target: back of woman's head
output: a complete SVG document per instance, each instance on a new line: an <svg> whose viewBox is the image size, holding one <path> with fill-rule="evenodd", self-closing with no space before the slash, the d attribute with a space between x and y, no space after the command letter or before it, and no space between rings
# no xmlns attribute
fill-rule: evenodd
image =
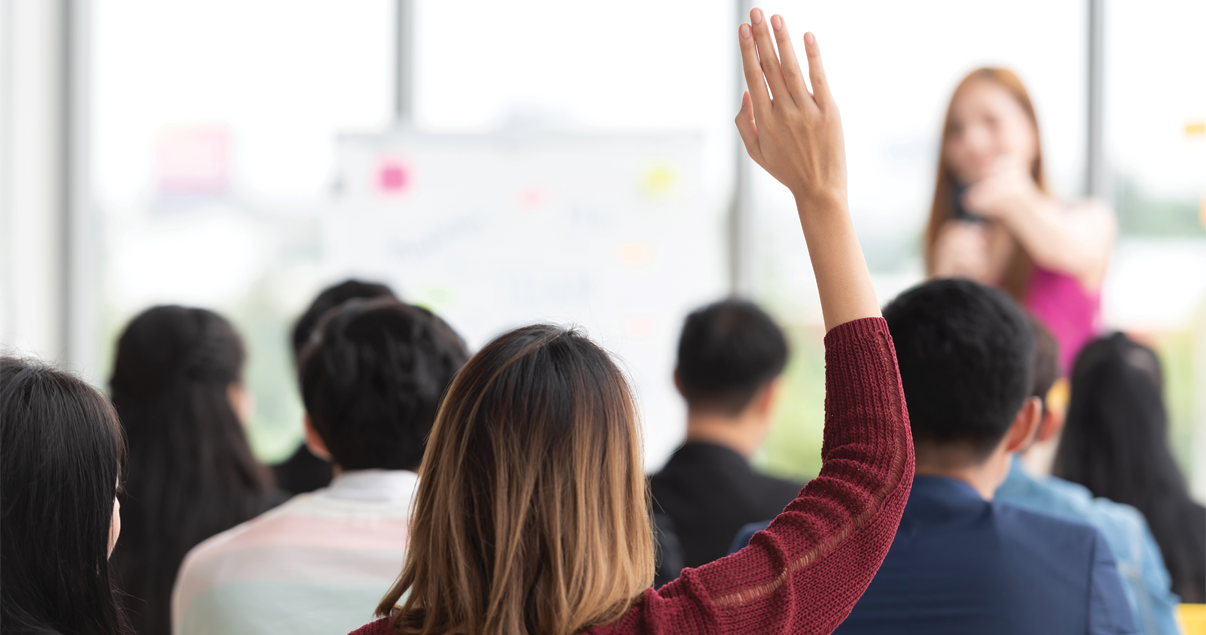
<svg viewBox="0 0 1206 635"><path fill-rule="evenodd" d="M1163 384L1159 360L1153 351L1118 332L1091 342L1079 353L1071 374L1071 393L1066 422L1055 466L1064 477L1084 484L1098 495L1133 504L1157 491L1185 491L1185 482L1176 467L1167 440L1167 417L1162 395Z"/></svg>
<svg viewBox="0 0 1206 635"><path fill-rule="evenodd" d="M1167 436L1167 416L1162 394L1163 382L1159 358L1154 351L1119 332L1090 342L1079 354L1071 372L1071 392L1064 430L1052 471L1058 476L1084 485L1096 495L1134 506L1144 513L1164 554L1175 588L1185 581L1187 562L1200 572L1206 559L1206 536L1196 535L1194 515L1201 515L1200 509L1190 498L1187 485L1172 455ZM1194 583L1198 595L1202 594L1202 580Z"/></svg>
<svg viewBox="0 0 1206 635"><path fill-rule="evenodd" d="M491 342L468 362L454 380L440 408L422 464L407 560L400 578L377 609L405 632L437 633L566 635L619 618L653 579L654 555L636 409L628 382L605 351L577 332L545 324L516 329ZM395 606L406 592L408 596L400 607Z"/></svg>
<svg viewBox="0 0 1206 635"><path fill-rule="evenodd" d="M130 632L114 591L108 560L111 523L124 446L117 417L104 397L79 379L41 364L0 356L0 490L3 494L0 539L0 620L6 633L118 634Z"/></svg>
<svg viewBox="0 0 1206 635"><path fill-rule="evenodd" d="M176 571L186 551L208 537L264 511L271 478L253 457L231 398L231 386L240 383L245 350L231 323L209 310L159 305L135 317L120 337L110 384L112 400L124 426L130 447L129 481L124 499L126 526L114 555L126 591L147 604L132 603L135 622L141 632L162 632L169 624L168 599Z"/></svg>

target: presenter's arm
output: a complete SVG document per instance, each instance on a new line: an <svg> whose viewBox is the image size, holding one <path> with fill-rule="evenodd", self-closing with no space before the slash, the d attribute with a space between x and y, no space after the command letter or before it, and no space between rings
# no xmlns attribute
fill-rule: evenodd
<svg viewBox="0 0 1206 635"><path fill-rule="evenodd" d="M1097 289L1103 281L1117 230L1113 212L1104 202L1090 200L1068 205L1039 190L1033 178L1023 166L1006 164L999 167L996 173L971 187L965 195L966 206L982 216L1001 222L1034 262L1045 268L1073 276L1087 289Z"/></svg>

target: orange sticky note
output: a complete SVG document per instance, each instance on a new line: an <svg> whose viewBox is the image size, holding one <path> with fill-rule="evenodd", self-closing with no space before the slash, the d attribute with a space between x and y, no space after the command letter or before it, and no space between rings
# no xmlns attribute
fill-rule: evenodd
<svg viewBox="0 0 1206 635"><path fill-rule="evenodd" d="M640 243L626 243L621 246L620 253L620 258L621 262L632 265L641 264L645 262L648 256L648 248L646 244Z"/></svg>

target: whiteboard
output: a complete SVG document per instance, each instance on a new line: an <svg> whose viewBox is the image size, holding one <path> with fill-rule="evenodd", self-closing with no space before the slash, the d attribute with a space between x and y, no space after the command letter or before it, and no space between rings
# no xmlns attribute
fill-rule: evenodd
<svg viewBox="0 0 1206 635"><path fill-rule="evenodd" d="M510 328L539 321L577 326L614 354L636 387L644 421L647 470L657 469L682 439L685 411L672 380L678 335L687 312L726 295L725 205L705 203L699 162L703 137L692 134L595 134L542 131L480 135L441 135L405 130L378 135L350 135L339 138L337 201L323 213L323 258L333 277L351 275L388 281L406 301L427 306L449 322L475 350Z"/></svg>

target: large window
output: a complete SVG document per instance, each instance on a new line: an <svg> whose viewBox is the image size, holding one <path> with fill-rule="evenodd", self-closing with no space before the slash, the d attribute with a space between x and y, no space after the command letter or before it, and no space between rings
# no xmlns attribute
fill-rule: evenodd
<svg viewBox="0 0 1206 635"><path fill-rule="evenodd" d="M1105 17L1105 132L1106 164L1121 231L1104 295L1106 322L1138 335L1159 350L1164 365L1173 447L1200 497L1206 495L1206 469L1191 457L1206 456L1206 80L1206 41L1199 26L1206 22L1206 3L1160 0L1152 2L1108 2Z"/></svg>
<svg viewBox="0 0 1206 635"><path fill-rule="evenodd" d="M96 379L102 381L110 369L114 338L131 316L155 303L179 303L216 309L231 318L244 336L249 353L246 379L256 399L256 415L249 428L254 446L266 459L278 458L300 438L302 413L294 386L287 330L323 279L316 214L331 190L335 134L346 130L378 129L389 124L393 105L394 2L387 0L334 1L240 0L96 0L92 9L92 169L102 262Z"/></svg>
<svg viewBox="0 0 1206 635"><path fill-rule="evenodd" d="M330 270L322 252L321 211L332 202L336 139L340 134L385 131L393 124L395 2L391 0L287 2L96 0L94 12L94 187L102 231L102 308L97 340L99 381L110 366L114 338L131 316L154 303L173 302L214 308L231 318L247 340L250 355L247 381L256 399L256 415L249 428L256 451L269 461L283 456L301 437L301 415L287 342L290 324L322 286L348 273ZM727 206L732 172L735 61L730 45L737 15L728 2L624 1L578 5L555 2L415 2L414 125L429 132L489 132L506 127L645 132L688 131L704 133L705 202L716 210ZM646 446L657 463L682 436L682 416L651 422ZM667 371L663 391L673 391Z"/></svg>
<svg viewBox="0 0 1206 635"><path fill-rule="evenodd" d="M336 138L344 133L385 131L394 123L395 1L93 0L91 155L101 283L95 379L104 380L117 332L135 313L154 303L173 302L211 307L231 317L249 342L248 382L258 402L251 435L261 457L275 460L300 438L301 409L293 382L287 329L319 288L347 273L333 270L322 251L321 218L334 199ZM735 1L619 0L581 4L554 1L414 1L413 126L430 133L479 133L510 129L699 133L703 139L701 200L709 219L732 204L737 143L732 121L738 106ZM952 89L966 73L979 66L1006 66L1020 74L1036 104L1049 178L1058 196L1081 196L1085 170L1089 12L1086 1L1005 3L782 0L763 6L785 16L794 34L817 33L845 124L852 212L883 302L922 277L920 239L934 184L941 120ZM1157 344L1167 365L1174 437L1187 469L1193 445L1206 439L1206 217L1206 41L1199 35L1206 5L1181 1L1127 3L1105 2L1105 144L1110 197L1123 230L1104 292L1106 321ZM794 351L770 443L757 461L770 472L807 477L818 470L823 400L822 325L813 277L792 201L782 186L752 169L751 293L789 329ZM649 467L656 468L682 436L682 416L645 422ZM1206 493L1206 470L1197 469L1197 491Z"/></svg>

